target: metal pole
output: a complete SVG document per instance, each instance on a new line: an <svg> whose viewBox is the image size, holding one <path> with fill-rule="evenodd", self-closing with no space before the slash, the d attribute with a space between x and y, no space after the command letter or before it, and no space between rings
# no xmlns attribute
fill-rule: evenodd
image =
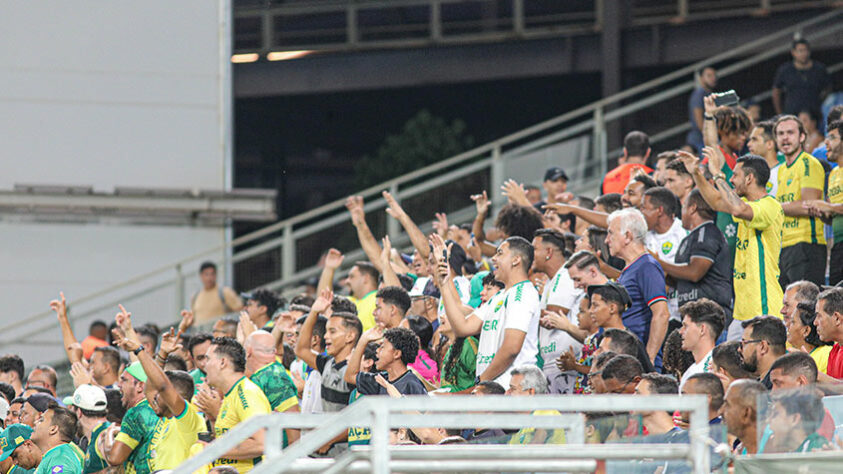
<svg viewBox="0 0 843 474"><path fill-rule="evenodd" d="M358 43L359 35L357 26L357 7L349 3L346 7L346 22L347 42L352 45L356 45Z"/></svg>
<svg viewBox="0 0 843 474"><path fill-rule="evenodd" d="M431 0L430 5L430 31L431 37L434 41L438 41L442 36L441 11L441 4L439 0Z"/></svg>
<svg viewBox="0 0 843 474"><path fill-rule="evenodd" d="M525 26L524 13L524 5L523 0L513 0L512 6L513 12L513 26L515 34L519 36L523 35Z"/></svg>
<svg viewBox="0 0 843 474"><path fill-rule="evenodd" d="M282 439L282 432L285 426L283 421L275 423L269 423L265 433L264 454L268 459L281 453ZM284 416L282 415L274 415L277 416Z"/></svg>
<svg viewBox="0 0 843 474"><path fill-rule="evenodd" d="M293 226L290 223L283 228L283 244L281 250L281 273L282 279L286 280L292 277L296 269L296 256L295 241L293 237Z"/></svg>
<svg viewBox="0 0 843 474"><path fill-rule="evenodd" d="M593 117L594 124L592 140L592 151L594 160L599 160L600 164L600 176L605 176L607 169L607 158L604 153L602 144L605 137L605 125L603 113L603 107L598 107L594 110Z"/></svg>
<svg viewBox="0 0 843 474"><path fill-rule="evenodd" d="M179 314L184 307L185 301L185 284L184 277L181 264L177 264L175 267L176 272L175 283L175 314Z"/></svg>
<svg viewBox="0 0 843 474"><path fill-rule="evenodd" d="M490 200L494 205L494 201L502 199L499 191L505 179L504 168L504 163L501 154L501 148L499 144L496 144L492 151L492 163L490 175L491 182L490 187L487 191Z"/></svg>
<svg viewBox="0 0 843 474"><path fill-rule="evenodd" d="M710 453L705 441L709 435L708 428L708 409L706 400L700 396L696 401L696 405L691 412L690 419L690 431L691 457L695 474L705 474L710 472Z"/></svg>
<svg viewBox="0 0 843 474"><path fill-rule="evenodd" d="M371 443L373 450L371 457L372 471L373 474L388 474L392 471L390 470L389 435L389 411L382 407L376 407L373 411L373 421L371 433Z"/></svg>
<svg viewBox="0 0 843 474"><path fill-rule="evenodd" d="M399 223L397 220L387 216L386 226L387 234L392 242L396 242L399 236L401 231ZM393 183L390 187L389 192L398 202L400 205L401 201L397 183Z"/></svg>
<svg viewBox="0 0 843 474"><path fill-rule="evenodd" d="M689 11L689 5L688 0L678 0L678 6L677 4L678 13L678 17L684 20L688 17Z"/></svg>
<svg viewBox="0 0 843 474"><path fill-rule="evenodd" d="M603 27L603 22L605 6L605 0L596 0L595 3L595 23L594 23L596 31L601 31Z"/></svg>
<svg viewBox="0 0 843 474"><path fill-rule="evenodd" d="M262 47L265 53L272 51L274 42L274 19L272 13L268 10L264 10L261 17L262 23Z"/></svg>

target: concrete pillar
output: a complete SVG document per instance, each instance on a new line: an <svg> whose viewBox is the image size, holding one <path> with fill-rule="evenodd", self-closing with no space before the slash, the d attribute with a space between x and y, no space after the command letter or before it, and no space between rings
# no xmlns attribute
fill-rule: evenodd
<svg viewBox="0 0 843 474"><path fill-rule="evenodd" d="M604 0L601 22L602 26L601 39L601 81L603 98L621 91L622 87L622 37L623 29L626 19L631 11L631 0ZM607 143L607 149L611 150L621 145L623 129L620 121L611 121L606 123ZM603 111L607 113L611 111L612 106Z"/></svg>

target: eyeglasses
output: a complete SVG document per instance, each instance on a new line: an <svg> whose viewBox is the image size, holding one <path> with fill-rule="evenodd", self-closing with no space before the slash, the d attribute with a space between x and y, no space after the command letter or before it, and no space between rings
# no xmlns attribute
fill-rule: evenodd
<svg viewBox="0 0 843 474"><path fill-rule="evenodd" d="M615 389L608 391L608 393L615 394L622 394L625 392L626 388L630 383L634 383L634 381L629 381L627 382L621 386Z"/></svg>
<svg viewBox="0 0 843 474"><path fill-rule="evenodd" d="M758 339L754 340L741 340L740 343L741 347L742 347L748 344L761 342L764 340Z"/></svg>

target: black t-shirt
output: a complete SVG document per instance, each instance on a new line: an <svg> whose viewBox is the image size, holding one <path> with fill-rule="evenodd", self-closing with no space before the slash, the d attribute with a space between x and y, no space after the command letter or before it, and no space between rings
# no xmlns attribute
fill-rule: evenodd
<svg viewBox="0 0 843 474"><path fill-rule="evenodd" d="M825 66L815 60L809 69L797 69L791 61L779 66L775 76L774 87L785 90L785 100L783 106L783 112L787 114L797 114L803 110L809 110L819 114L820 108L820 93L831 85L831 80Z"/></svg>
<svg viewBox="0 0 843 474"><path fill-rule="evenodd" d="M680 307L685 303L705 297L719 304L729 315L732 301L732 268L730 262L730 254L725 237L713 221L708 221L690 232L681 242L675 258L675 264L689 264L693 256L712 261L712 265L699 282L677 279L677 300Z"/></svg>
<svg viewBox="0 0 843 474"><path fill-rule="evenodd" d="M411 371L407 370L405 373L394 380L389 381L402 395L419 395L428 393L424 385ZM358 393L362 395L387 395L386 389L379 385L375 379L376 373L359 372L356 379ZM379 372L383 377L388 379L388 372Z"/></svg>

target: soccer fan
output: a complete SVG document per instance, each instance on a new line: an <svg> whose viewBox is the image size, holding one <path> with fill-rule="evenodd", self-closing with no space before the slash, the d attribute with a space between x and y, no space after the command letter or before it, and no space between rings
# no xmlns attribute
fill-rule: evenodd
<svg viewBox="0 0 843 474"><path fill-rule="evenodd" d="M815 299L811 302L799 303L793 313L789 316L785 316L784 320L787 331L787 340L791 347L796 348L809 354L814 360L820 372L827 373L827 369L829 357L832 347L831 343L820 340L816 327L814 323L817 317Z"/></svg>
<svg viewBox="0 0 843 474"><path fill-rule="evenodd" d="M7 438L3 451L4 456L8 452L16 464L24 469L35 469L35 474L82 474L82 461L71 443L77 432L77 418L72 412L65 408L53 407L43 413L34 429L19 424L13 425L7 429L5 434Z"/></svg>
<svg viewBox="0 0 843 474"><path fill-rule="evenodd" d="M242 301L234 290L228 287L219 287L217 281L217 266L212 262L207 261L200 265L199 274L202 285L202 289L191 297L191 305L190 310L194 316L197 324L205 324L220 316L228 313L240 311L244 306Z"/></svg>
<svg viewBox="0 0 843 474"><path fill-rule="evenodd" d="M687 433L675 426L672 415L668 412L661 410L641 412L642 422L648 434L647 438L648 442L661 443L681 442L682 437L687 438ZM660 374L648 373L642 375L640 380L634 389L634 394L641 396L679 394L679 388L676 380L672 377Z"/></svg>
<svg viewBox="0 0 843 474"><path fill-rule="evenodd" d="M689 97L688 106L689 119L691 126L686 139L686 143L692 147L698 152L703 149L703 138L702 133L704 122L704 104L703 99L713 91L717 83L717 77L715 68L711 66L706 66L697 72L698 80L698 84Z"/></svg>
<svg viewBox="0 0 843 474"><path fill-rule="evenodd" d="M731 284L732 270L726 239L714 223L715 213L702 196L699 190L695 189L689 194L686 204L682 208L682 226L690 232L681 242L673 262L668 262L655 252L655 256L664 270L667 281L675 280L677 304L680 306L700 298L707 298L719 304L726 314L730 316L733 298Z"/></svg>
<svg viewBox="0 0 843 474"><path fill-rule="evenodd" d="M273 317L278 309L286 304L286 300L277 296L274 292L265 289L261 289L254 292L241 295L246 302L244 310L248 315L251 321L257 328L271 331L274 324Z"/></svg>
<svg viewBox="0 0 843 474"><path fill-rule="evenodd" d="M822 400L823 394L814 388L800 388L778 393L772 396L772 403L769 416L769 426L775 439L777 450L788 452L808 453L825 449L829 443L828 439L817 432L824 418L825 412Z"/></svg>
<svg viewBox="0 0 843 474"><path fill-rule="evenodd" d="M659 353L667 332L669 316L665 286L664 275L657 261L648 252L644 244L647 225L642 213L635 209L623 209L610 215L607 239L607 243L612 254L622 258L627 264L617 281L625 287L632 302L622 315L624 326L636 335L645 344L649 358L657 368L661 366Z"/></svg>
<svg viewBox="0 0 843 474"><path fill-rule="evenodd" d="M607 392L602 376L603 370L609 361L618 356L619 355L611 351L598 354L595 354L589 371L587 380L589 392L599 394Z"/></svg>
<svg viewBox="0 0 843 474"><path fill-rule="evenodd" d="M411 300L409 294L402 287L394 286L387 286L378 290L376 294L375 307L373 314L377 325L384 329L390 329L398 326L404 318L411 305Z"/></svg>
<svg viewBox="0 0 843 474"><path fill-rule="evenodd" d="M781 204L766 193L765 185L769 177L769 167L763 158L751 155L739 158L730 181L734 189L727 183L725 175L720 171L723 157L719 149L707 147L704 151L709 160L709 168L714 176L715 186L709 183L698 164L698 160L692 155L682 152L682 159L695 181L703 197L713 210L730 214L737 220L737 242L733 273L733 285L735 300L733 311L733 320L728 329L727 339L733 341L738 339L742 332L741 323L760 314L777 314L781 309L782 291L778 281L779 250L781 246L784 217Z"/></svg>
<svg viewBox="0 0 843 474"><path fill-rule="evenodd" d="M34 393L26 397L21 409L19 422L34 428L38 418L49 409L58 406L57 402L53 397L46 393Z"/></svg>
<svg viewBox="0 0 843 474"><path fill-rule="evenodd" d="M816 311L817 315L814 321L820 340L829 341L834 343L828 357L827 375L834 379L843 379L843 350L840 345L843 341L843 288L833 288L822 292L817 296Z"/></svg>
<svg viewBox="0 0 843 474"><path fill-rule="evenodd" d="M803 205L811 214L831 220L833 231L833 244L830 255L829 269L829 283L835 285L843 280L843 166L840 166L843 161L843 126L843 120L838 120L829 124L825 140L828 160L838 165L831 171L828 182L828 202L821 200L811 200L803 201Z"/></svg>
<svg viewBox="0 0 843 474"><path fill-rule="evenodd" d="M125 471L129 474L149 474L151 470L149 464L149 446L152 441L154 429L158 421L158 417L144 395L147 377L140 362L134 362L126 368L120 377L119 384L123 405L127 409L120 425L119 431L112 440L109 429L108 436L101 436L102 440L100 451L104 460L111 466L124 465Z"/></svg>
<svg viewBox="0 0 843 474"><path fill-rule="evenodd" d="M682 325L679 330L682 337L682 348L691 352L694 357L694 364L681 375L680 389L685 385L690 377L698 373L711 373L712 352L716 344L716 341L723 329L725 316L721 307L706 297L687 303L679 309L682 316Z"/></svg>
<svg viewBox="0 0 843 474"><path fill-rule="evenodd" d="M24 389L23 384L24 380L24 362L19 356L12 354L7 354L0 357L0 382L4 382L10 384L18 395L22 394Z"/></svg>
<svg viewBox="0 0 843 474"><path fill-rule="evenodd" d="M679 200L680 204L683 208L687 204L687 200L689 195L695 186L693 178L688 172L681 160L677 159L672 159L666 166L664 187L671 191Z"/></svg>
<svg viewBox="0 0 843 474"><path fill-rule="evenodd" d="M549 382L540 368L532 365L527 365L511 369L511 376L509 386L506 392L507 396L526 397L550 393ZM566 443L565 431L561 429L553 430L549 434L547 429L538 429L531 427L523 427L510 438L509 444L562 444ZM560 415L559 411L551 409L533 410L530 414L538 416Z"/></svg>
<svg viewBox="0 0 843 474"><path fill-rule="evenodd" d="M744 329L740 344L740 352L742 360L742 368L759 378L764 386L769 390L772 386L770 379L770 368L777 359L786 353L786 328L780 319L772 316L759 316L750 320L741 322Z"/></svg>
<svg viewBox="0 0 843 474"><path fill-rule="evenodd" d="M26 386L29 387L41 387L47 389L54 398L56 395L57 375L55 369L47 365L41 364L32 369L27 379Z"/></svg>
<svg viewBox="0 0 843 474"><path fill-rule="evenodd" d="M605 330L600 338L599 345L593 354L598 355L605 352L611 352L633 356L640 362L645 373L654 372L655 370L647 355L646 351L642 343L635 335L630 332L620 328L614 327ZM603 300L608 302L608 297Z"/></svg>
<svg viewBox="0 0 843 474"><path fill-rule="evenodd" d="M264 393L268 400L273 412L286 413L300 413L296 386L281 361L275 354L275 340L271 334L263 330L258 330L247 336L244 345L244 349L246 353L246 374ZM300 436L300 429L286 428L283 433L282 448L298 440Z"/></svg>
<svg viewBox="0 0 843 474"><path fill-rule="evenodd" d="M77 417L79 426L87 442L87 446L83 466L83 473L88 474L101 471L107 468L108 464L97 450L97 444L101 435L112 425L106 418L108 405L105 391L101 387L85 384L76 388L72 397L65 401L66 406L73 411Z"/></svg>
<svg viewBox="0 0 843 474"><path fill-rule="evenodd" d="M755 124L750 134L747 144L750 153L764 158L770 169L770 177L767 183L766 190L769 195L776 197L778 190L778 172L781 166L785 161L784 157L778 154L774 129L774 122L770 121L764 121Z"/></svg>
<svg viewBox="0 0 843 474"><path fill-rule="evenodd" d="M643 170L643 172L648 174L654 171L645 164L652 150L649 144L649 138L645 133L638 131L634 131L627 134L624 140L623 154L617 167L607 173L603 180L602 189L601 194L612 193L619 193L624 192L625 188L630 181L633 174L633 170Z"/></svg>
<svg viewBox="0 0 843 474"><path fill-rule="evenodd" d="M223 396L219 410L209 410L209 405L200 403L199 407L212 423L215 437L219 438L240 423L252 417L271 413L269 402L261 389L245 376L246 355L243 347L232 338L214 338L208 350L208 359L206 363L207 383ZM259 461L264 451L265 430L260 430L218 459L212 465L231 465L241 472L251 470Z"/></svg>
<svg viewBox="0 0 843 474"><path fill-rule="evenodd" d="M419 347L418 338L411 330L404 328L393 328L385 330L376 326L363 334L359 339L353 353L349 359L348 368L345 373L345 381L351 385L356 385L358 393L362 395L387 395L387 389L374 379L379 374L393 386L403 395L416 395L427 394L427 390L421 380L406 367L417 358ZM375 365L378 372L372 373L360 370L363 356L367 345L380 339L383 339L378 347Z"/></svg>
<svg viewBox="0 0 843 474"><path fill-rule="evenodd" d="M601 378L605 389L605 393L612 394L634 394L637 385L641 380L643 373L643 369L640 363L635 357L624 354L620 354L610 359L602 369L601 374Z"/></svg>
<svg viewBox="0 0 843 474"><path fill-rule="evenodd" d="M724 390L735 380L742 379L752 379L753 375L744 369L741 364L742 360L740 352L740 341L728 341L715 346L712 352L711 372L715 374L720 379L723 384Z"/></svg>
<svg viewBox="0 0 843 474"><path fill-rule="evenodd" d="M566 192L569 179L563 168L559 167L551 167L546 170L542 184L542 186L547 196L545 200L540 200L532 204L537 210L542 211L545 205L560 202L560 195Z"/></svg>
<svg viewBox="0 0 843 474"><path fill-rule="evenodd" d="M759 413L757 408L763 404L763 399L767 394L767 388L759 382L753 380L741 379L730 384L726 392L723 414L723 419L727 426L729 434L737 437L739 441L734 450L736 455L753 455L763 451L763 446L759 446L759 425L760 417L764 415Z"/></svg>
<svg viewBox="0 0 843 474"><path fill-rule="evenodd" d="M440 260L436 277L442 279L440 286L443 290L442 296L449 321L457 337L465 337L480 334L476 370L476 382L491 380L508 387L511 367L536 363L538 355L538 323L540 315L540 299L537 291L528 279L527 274L534 257L534 249L530 242L518 236L508 238L500 244L492 260L495 267L495 278L505 284L505 290L496 294L487 304L467 313L460 301L451 280L452 276L446 262ZM434 237L434 255L440 259L443 242Z"/></svg>
<svg viewBox="0 0 843 474"><path fill-rule="evenodd" d="M683 386L680 390L682 395L688 395L699 394L707 396L709 403L708 411L709 425L718 425L722 423L722 419L721 415L724 402L724 388L719 378L715 375L711 373L697 373L687 378ZM690 412L682 412L682 418L683 422L688 423ZM716 432L712 430L712 435Z"/></svg>
<svg viewBox="0 0 843 474"><path fill-rule="evenodd" d="M539 333L540 356L544 359L542 369L550 384L550 393L571 393L578 374L574 371L561 372L554 362L561 354L572 351L577 358L582 348L582 343L562 328L577 325L578 311L578 300L582 292L576 289L573 282L564 266L567 252L565 248L564 237L560 232L550 229L542 229L537 231L532 243L535 250L533 269L551 275L551 279L544 286L540 299L541 315ZM566 321L560 321L563 317Z"/></svg>
<svg viewBox="0 0 843 474"><path fill-rule="evenodd" d="M786 114L797 114L803 110L807 110L815 113L819 112L822 100L830 91L832 86L831 77L823 64L812 59L810 46L807 40L801 38L793 41L791 48L792 61L783 64L777 69L773 83L772 98L775 111L777 115ZM785 95L783 103L782 96L783 91Z"/></svg>
<svg viewBox="0 0 843 474"><path fill-rule="evenodd" d="M609 281L607 277L600 271L600 261L594 253L587 251L578 251L569 258L565 265L576 289L581 290L586 290L589 285L602 285Z"/></svg>
<svg viewBox="0 0 843 474"><path fill-rule="evenodd" d="M788 316L792 315L799 303L804 303L814 305L820 290L816 284L806 280L800 280L790 283L785 289L783 295L783 303L781 311L782 318L786 321Z"/></svg>
<svg viewBox="0 0 843 474"><path fill-rule="evenodd" d="M777 199L781 204L786 217L782 231L781 272L780 282L783 287L796 280L809 280L819 285L825 282L826 243L822 224L803 205L803 201L822 200L825 183L825 170L820 162L802 148L805 137L804 125L794 115L785 115L777 119L774 128L778 148L786 159L785 166L779 169Z"/></svg>
<svg viewBox="0 0 843 474"><path fill-rule="evenodd" d="M191 336L187 348L194 362L195 367L190 373L194 381L195 387L198 390L199 385L204 383L206 375L205 368L207 361L207 352L213 338L213 336L207 333L198 333Z"/></svg>
<svg viewBox="0 0 843 474"><path fill-rule="evenodd" d="M214 338L222 337L237 338L237 330L239 319L237 315L229 315L231 316L226 316L217 320L212 327L211 333Z"/></svg>

